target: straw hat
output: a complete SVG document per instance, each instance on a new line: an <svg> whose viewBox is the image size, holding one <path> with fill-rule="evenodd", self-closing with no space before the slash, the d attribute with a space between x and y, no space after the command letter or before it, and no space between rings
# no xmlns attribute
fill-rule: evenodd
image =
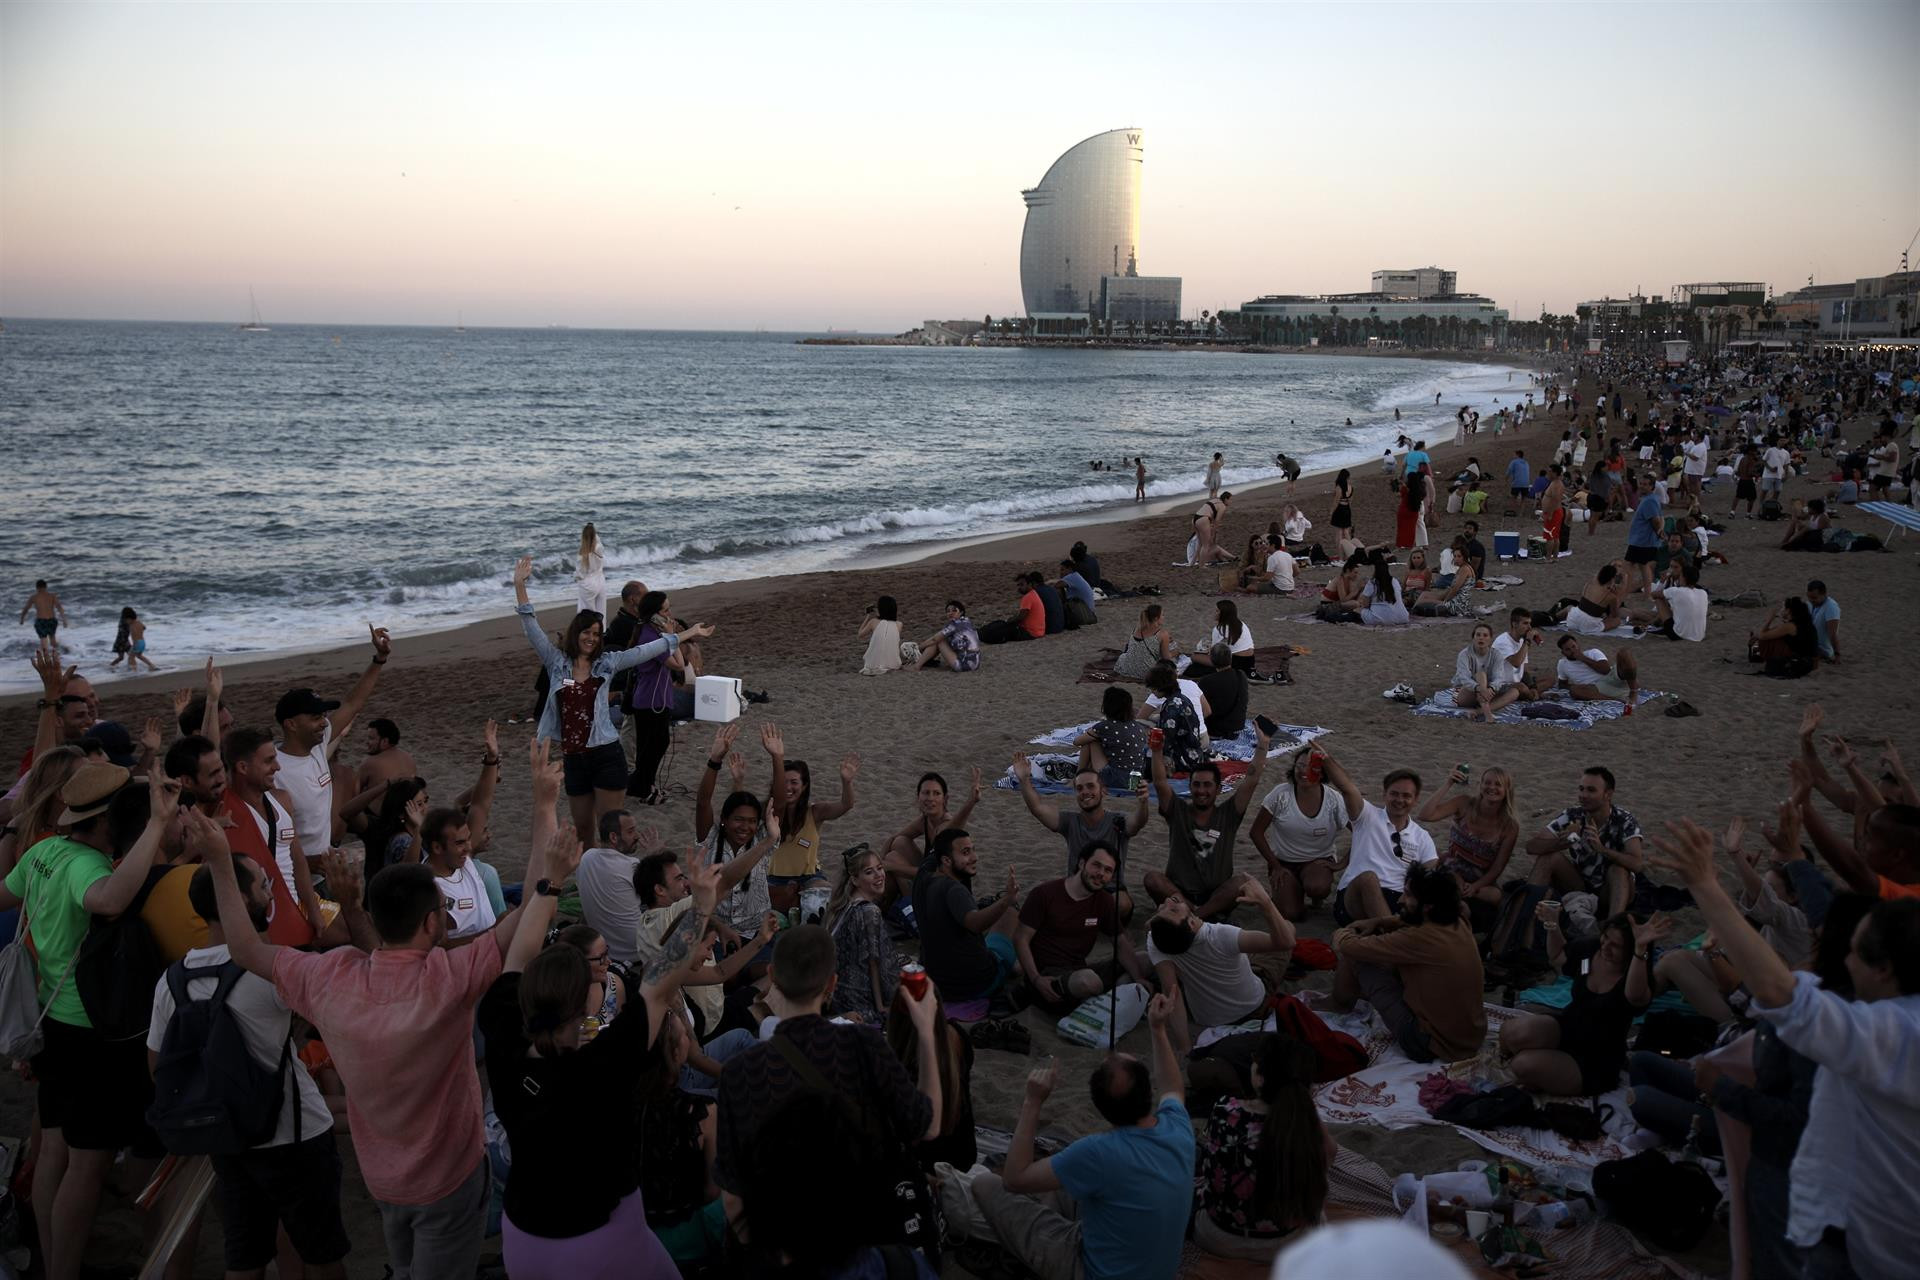
<svg viewBox="0 0 1920 1280"><path fill-rule="evenodd" d="M56 820L59 825L69 825L89 819L105 811L116 794L129 783L131 775L127 768L109 763L89 762L82 765L62 788L60 795L66 807Z"/></svg>

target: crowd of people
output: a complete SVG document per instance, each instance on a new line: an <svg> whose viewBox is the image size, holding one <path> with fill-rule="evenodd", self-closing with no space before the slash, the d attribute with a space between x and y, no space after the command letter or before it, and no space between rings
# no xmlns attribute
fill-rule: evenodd
<svg viewBox="0 0 1920 1280"><path fill-rule="evenodd" d="M1705 1138L1734 1173L1736 1251L1755 1276L1901 1275L1920 1238L1901 1204L1920 1127L1920 796L1890 742L1873 765L1810 708L1762 851L1738 820L1719 838L1686 819L1644 830L1611 766L1583 769L1562 812L1529 830L1513 767L1464 763L1360 779L1323 739L1269 759L1274 728L1248 706L1255 640L1234 599L1221 599L1188 652L1149 601L1127 639L1109 685L1060 786L1041 789L1025 755L1010 762L1022 805L1065 855L1031 886L1012 867L988 882L969 821L983 793L924 772L904 820L875 822L856 753L815 774L778 723L716 728L690 802L694 846L667 849L643 810L672 802L660 770L713 627L679 622L667 594L629 582L606 617L605 549L589 525L579 544L581 609L557 637L542 629L516 566L516 609L544 689L525 757L532 819L519 883L505 883L488 855L504 753L492 721L476 729L469 777L422 779L409 726L370 712L394 641L371 626L366 667L346 692L288 688L265 725L236 719L217 666L137 734L102 716L99 694L42 632L36 736L5 802L0 927L33 944L0 953L0 1047L29 1064L37 1095L28 1196L44 1275L80 1277L101 1194L118 1161L140 1181L164 1154L210 1158L227 1272L342 1275L352 1249L343 1215L342 1136L379 1214L394 1276L467 1280L496 1230L509 1275L938 1275L951 1208L977 1215L1003 1251L1039 1276L1172 1276L1187 1242L1223 1258L1265 1260L1323 1226L1335 1148L1311 1096L1318 1062L1299 1038L1262 1032L1223 1093L1188 1111L1193 1055L1203 1033L1263 1016L1288 990L1303 925L1324 911L1331 927L1331 1007L1367 1004L1409 1059L1447 1064L1489 1053L1529 1091L1584 1098L1633 1081L1635 1120L1668 1146ZM1698 641L1705 539L1665 529L1654 483L1634 503L1628 550L1563 606L1551 680L1534 610L1475 625L1452 682L1456 703L1485 717L1558 683L1575 699L1636 699L1639 664L1587 642L1624 622ZM1063 1145L1040 1137L1059 1067L1035 1067L1002 1163L982 1164L970 1080L980 1053L1030 1051L1029 1005L1059 1019L1104 1004L1114 1036L1082 1087L1105 1127ZM923 643L905 639L897 601L881 596L860 628L866 671L979 668L981 645L1092 624L1100 564L1080 543L1053 578L1023 574L1016 615L976 631L958 600ZM1431 470L1412 450L1397 492L1415 497L1403 575L1381 550L1350 549L1322 615L1371 626L1454 607L1486 569L1475 521L1427 565ZM1817 579L1753 637L1786 658L1841 660L1840 608ZM1243 587L1287 592L1311 523L1296 507L1250 541ZM1631 1051L1632 1024L1668 992L1713 1025L1711 1042L1686 1056ZM1488 1045L1487 991L1564 977L1568 1003L1509 1016ZM1677 425L1682 496L1706 483L1704 412ZM829 827L858 821L890 835L828 856ZM1225 493L1203 508L1199 551L1220 550ZM1145 1019L1145 1056L1119 1048L1121 1006ZM1353 484L1343 477L1328 525L1351 534ZM1168 856L1147 867L1137 853L1157 814ZM1693 908L1705 937L1682 940L1673 913ZM1215 747L1249 737L1249 759L1224 762ZM1546 496L1509 466L1516 502Z"/></svg>

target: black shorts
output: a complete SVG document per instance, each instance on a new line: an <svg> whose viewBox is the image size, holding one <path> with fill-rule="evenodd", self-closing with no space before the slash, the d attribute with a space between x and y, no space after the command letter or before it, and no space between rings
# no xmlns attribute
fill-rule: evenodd
<svg viewBox="0 0 1920 1280"><path fill-rule="evenodd" d="M569 796L586 796L597 790L623 790L627 785L629 772L623 748L617 740L575 754L563 755L564 792Z"/></svg>
<svg viewBox="0 0 1920 1280"><path fill-rule="evenodd" d="M1754 501L1757 497L1757 486L1752 478L1744 478L1737 481L1736 496L1736 501Z"/></svg>
<svg viewBox="0 0 1920 1280"><path fill-rule="evenodd" d="M277 1254L277 1228L283 1224L295 1252L310 1267L341 1261L351 1249L341 1211L342 1168L332 1130L299 1142L212 1157L223 1228L225 1265L228 1272L262 1270Z"/></svg>
<svg viewBox="0 0 1920 1280"><path fill-rule="evenodd" d="M1625 557L1627 563L1636 565L1641 564L1651 564L1657 559L1659 547L1642 547L1630 545L1626 548Z"/></svg>
<svg viewBox="0 0 1920 1280"><path fill-rule="evenodd" d="M1345 904L1345 888L1335 893L1333 913L1336 923L1343 927L1353 924L1357 918L1352 915ZM1403 891L1382 889L1381 893L1390 910L1398 913Z"/></svg>
<svg viewBox="0 0 1920 1280"><path fill-rule="evenodd" d="M1515 499L1525 498L1530 493L1530 486L1512 486L1510 489L1510 496Z"/></svg>
<svg viewBox="0 0 1920 1280"><path fill-rule="evenodd" d="M1870 490L1874 492L1889 490L1893 481L1893 477L1889 475L1877 475L1870 479L1869 484Z"/></svg>
<svg viewBox="0 0 1920 1280"><path fill-rule="evenodd" d="M154 1096L144 1037L109 1042L93 1029L74 1026L48 1017L43 1021L44 1047L31 1061L38 1084L37 1104L43 1129L58 1129L69 1147L81 1150L116 1150L127 1147L146 1157L163 1153L144 1115Z"/></svg>

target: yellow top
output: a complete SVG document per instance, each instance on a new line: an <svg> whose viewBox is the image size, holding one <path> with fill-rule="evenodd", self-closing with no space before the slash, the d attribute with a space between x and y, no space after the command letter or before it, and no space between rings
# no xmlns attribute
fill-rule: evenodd
<svg viewBox="0 0 1920 1280"><path fill-rule="evenodd" d="M768 874L775 876L807 876L816 874L819 869L819 843L820 831L809 804L799 828L786 833L782 842L772 853Z"/></svg>

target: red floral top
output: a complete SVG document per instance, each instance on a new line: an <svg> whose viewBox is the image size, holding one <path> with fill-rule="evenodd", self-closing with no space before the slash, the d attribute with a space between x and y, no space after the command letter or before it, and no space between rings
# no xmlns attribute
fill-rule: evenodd
<svg viewBox="0 0 1920 1280"><path fill-rule="evenodd" d="M603 678L596 675L583 682L570 681L562 684L556 695L559 703L561 744L563 755L573 755L587 751L593 725L595 704L601 693Z"/></svg>
<svg viewBox="0 0 1920 1280"><path fill-rule="evenodd" d="M1278 1237L1290 1234L1294 1228L1280 1226L1267 1219L1253 1219L1249 1210L1257 1188L1257 1162L1264 1116L1247 1108L1240 1098L1219 1098L1212 1111L1205 1138L1197 1147L1196 1195L1198 1203L1218 1227L1248 1237Z"/></svg>

